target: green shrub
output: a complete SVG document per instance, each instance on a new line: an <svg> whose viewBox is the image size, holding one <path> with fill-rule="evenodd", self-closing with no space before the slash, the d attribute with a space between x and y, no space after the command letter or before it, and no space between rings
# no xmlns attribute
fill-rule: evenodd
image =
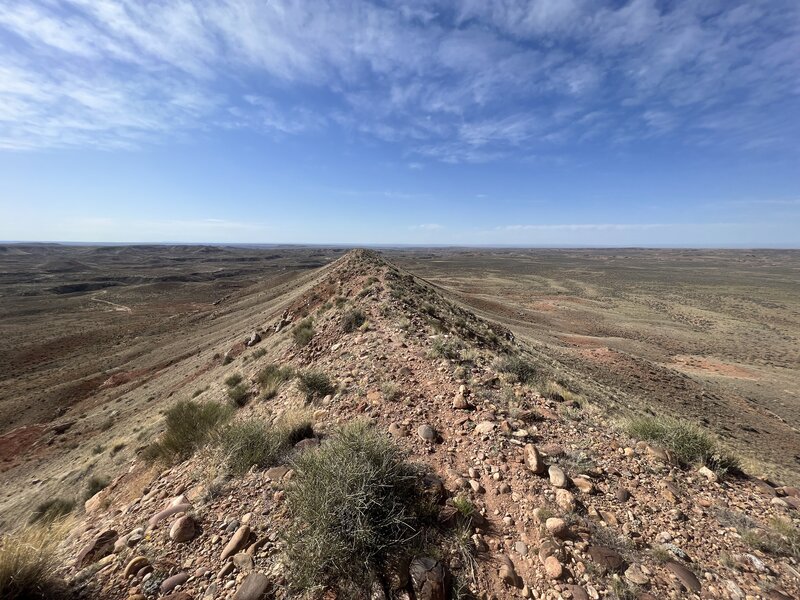
<svg viewBox="0 0 800 600"><path fill-rule="evenodd" d="M231 363L234 359L233 356L226 354L223 359L223 365L227 365Z"/></svg>
<svg viewBox="0 0 800 600"><path fill-rule="evenodd" d="M0 597L4 600L61 600L68 597L63 581L56 579L53 575L62 564L57 553L58 545L66 533L68 525L63 521L46 527L40 525L28 526L11 533L0 535Z"/></svg>
<svg viewBox="0 0 800 600"><path fill-rule="evenodd" d="M535 367L530 363L524 359L518 356L505 356L498 358L495 362L495 367L498 371L512 375L521 383L531 383L537 380L537 372Z"/></svg>
<svg viewBox="0 0 800 600"><path fill-rule="evenodd" d="M313 436L313 428L310 420L305 414L295 415L285 416L273 427L260 420L254 419L233 423L223 431L220 437L220 448L227 466L234 475L243 475L253 466L264 468L279 464L298 441Z"/></svg>
<svg viewBox="0 0 800 600"><path fill-rule="evenodd" d="M234 410L231 406L214 402L197 402L186 400L181 400L167 410L165 415L166 425L165 431L160 440L152 444L145 452L145 458L173 464L189 458L194 452L207 443L214 432L232 416Z"/></svg>
<svg viewBox="0 0 800 600"><path fill-rule="evenodd" d="M431 345L430 355L435 358L444 358L452 360L458 360L461 355L461 351L464 347L462 342L456 338L450 339L442 337L436 337L433 341Z"/></svg>
<svg viewBox="0 0 800 600"><path fill-rule="evenodd" d="M225 379L224 382L228 387L234 387L241 383L243 379L242 375L238 373L234 373Z"/></svg>
<svg viewBox="0 0 800 600"><path fill-rule="evenodd" d="M698 464L705 465L720 475L740 470L738 460L723 449L713 436L703 429L689 422L669 417L655 417L648 416L630 419L626 422L625 429L629 435L637 439L655 443L671 452L677 462L683 466Z"/></svg>
<svg viewBox="0 0 800 600"><path fill-rule="evenodd" d="M304 347L309 344L314 334L313 323L310 318L306 318L298 323L293 330L292 334L295 344L299 347Z"/></svg>
<svg viewBox="0 0 800 600"><path fill-rule="evenodd" d="M92 497L109 485L110 479L106 477L94 475L89 480L82 499L85 501Z"/></svg>
<svg viewBox="0 0 800 600"><path fill-rule="evenodd" d="M248 389L246 385L242 383L228 389L228 396L233 403L238 407L242 407L246 405L248 398Z"/></svg>
<svg viewBox="0 0 800 600"><path fill-rule="evenodd" d="M300 392L304 393L308 402L325 397L326 395L333 394L335 390L335 386L331 380L324 372L309 370L301 372L298 376Z"/></svg>
<svg viewBox="0 0 800 600"><path fill-rule="evenodd" d="M348 311L343 315L342 322L342 328L345 333L349 333L354 331L363 325L366 320L365 314L360 309L353 309Z"/></svg>
<svg viewBox="0 0 800 600"><path fill-rule="evenodd" d="M289 366L284 367L274 364L269 364L259 372L256 378L260 386L262 399L270 399L277 395L281 385L294 377L294 370Z"/></svg>
<svg viewBox="0 0 800 600"><path fill-rule="evenodd" d="M262 357L266 355L268 351L264 348L259 348L253 352L252 357L254 360Z"/></svg>
<svg viewBox="0 0 800 600"><path fill-rule="evenodd" d="M74 499L64 498L53 498L39 504L34 510L29 520L30 524L39 523L49 524L71 513L75 507L76 503Z"/></svg>
<svg viewBox="0 0 800 600"><path fill-rule="evenodd" d="M333 587L341 597L364 597L372 574L382 569L389 558L396 557L416 533L421 495L417 484L418 476L391 441L364 423L358 422L343 427L317 449L302 453L294 464L295 474L287 491L287 506L290 522L286 535L291 589L302 590L324 586Z"/></svg>

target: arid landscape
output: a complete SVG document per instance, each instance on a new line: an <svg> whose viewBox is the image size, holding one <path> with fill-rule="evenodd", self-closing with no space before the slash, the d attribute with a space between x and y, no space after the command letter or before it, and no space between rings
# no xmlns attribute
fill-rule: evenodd
<svg viewBox="0 0 800 600"><path fill-rule="evenodd" d="M23 522L67 516L69 533L57 549L65 597L137 599L357 597L441 600L448 598L794 598L800 591L797 522L800 474L800 371L800 253L787 251L390 249L381 252L309 247L87 246L36 245L2 247L0 429L1 528L9 532ZM411 466L404 487L421 495L404 509L395 495L370 501L396 507L380 516L379 552L358 566L364 554L318 554L354 532L333 517L359 497L347 479L405 470L360 471L360 460L390 461L397 450ZM368 495L393 488L375 478Z"/></svg>

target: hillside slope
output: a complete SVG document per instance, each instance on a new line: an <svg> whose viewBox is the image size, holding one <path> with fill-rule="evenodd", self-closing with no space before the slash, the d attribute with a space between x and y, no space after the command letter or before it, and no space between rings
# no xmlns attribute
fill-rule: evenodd
<svg viewBox="0 0 800 600"><path fill-rule="evenodd" d="M400 447L410 463L421 468L420 483L431 501L433 517L419 523L406 560L387 561L366 597L379 598L717 598L796 598L800 593L797 526L800 490L753 478L718 474L706 467L676 465L673 451L628 437L571 384L575 376L540 364L502 327L482 320L370 251L354 251L317 272L260 316L259 342L246 346L256 315L216 340L218 346L201 351L203 368L173 376L169 388L154 382L151 394L198 402L238 403L234 420L280 423L283 414L304 414L314 427L280 463L235 474L213 443L167 469L143 459L153 439L143 439L137 456L124 473L86 503L86 512L63 546L64 567L60 572L89 597L109 599L168 597L173 599L295 597L285 534L294 513L285 501L297 479L298 458L325 448L342 424L361 420ZM333 388L302 386L303 379L288 376L265 395L263 372L267 364L293 368L293 373L327 375ZM327 585L309 592L309 597L346 597L346 591Z"/></svg>

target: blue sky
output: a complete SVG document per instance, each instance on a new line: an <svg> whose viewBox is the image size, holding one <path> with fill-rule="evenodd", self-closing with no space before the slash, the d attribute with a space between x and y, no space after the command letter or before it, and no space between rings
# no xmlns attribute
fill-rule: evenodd
<svg viewBox="0 0 800 600"><path fill-rule="evenodd" d="M795 0L495 0L381 2L249 0L30 0L0 4L0 239L15 240L396 244L800 246L800 4Z"/></svg>

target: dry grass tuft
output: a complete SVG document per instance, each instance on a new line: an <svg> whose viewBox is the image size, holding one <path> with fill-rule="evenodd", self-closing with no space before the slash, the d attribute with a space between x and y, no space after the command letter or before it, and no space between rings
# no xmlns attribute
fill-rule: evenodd
<svg viewBox="0 0 800 600"><path fill-rule="evenodd" d="M68 597L64 582L53 576L60 564L57 554L57 546L68 530L67 520L59 519L47 526L39 524L26 526L14 532L0 536L0 597L4 600L63 600Z"/></svg>

